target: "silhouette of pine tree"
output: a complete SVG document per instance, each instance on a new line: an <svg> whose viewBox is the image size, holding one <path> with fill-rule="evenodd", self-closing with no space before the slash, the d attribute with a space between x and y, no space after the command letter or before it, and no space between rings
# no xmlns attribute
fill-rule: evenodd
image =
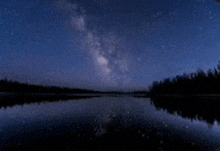
<svg viewBox="0 0 220 151"><path fill-rule="evenodd" d="M220 61L219 61L217 66L217 70L215 67L214 70L209 69L206 74L202 69L198 69L195 73L186 74L185 72L183 75L177 75L176 77L170 78L165 79L158 82L159 81L154 81L150 87L149 86L149 91L151 95L164 94L199 94L216 93L220 93Z"/></svg>

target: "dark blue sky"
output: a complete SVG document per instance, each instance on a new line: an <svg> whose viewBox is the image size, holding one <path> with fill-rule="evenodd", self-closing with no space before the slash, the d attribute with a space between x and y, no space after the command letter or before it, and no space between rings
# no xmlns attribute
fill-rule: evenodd
<svg viewBox="0 0 220 151"><path fill-rule="evenodd" d="M180 74L193 72L200 68L205 70L216 67L220 54L220 5L213 0L172 0L168 1L160 0L129 0L125 1L113 0L17 0L4 0L0 2L0 78L8 77L8 79L12 79L30 83L52 85L67 86L83 88L102 89L138 89L147 88L152 81L174 76Z"/></svg>

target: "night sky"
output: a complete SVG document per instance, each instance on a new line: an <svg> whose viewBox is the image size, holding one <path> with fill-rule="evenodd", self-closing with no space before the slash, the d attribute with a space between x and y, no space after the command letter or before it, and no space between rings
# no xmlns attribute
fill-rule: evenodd
<svg viewBox="0 0 220 151"><path fill-rule="evenodd" d="M0 79L6 78L36 84L64 86L79 88L86 88L98 90L129 90L146 89L153 81L175 76L179 74L195 72L199 68L206 70L215 68L220 58L220 5L214 0L102 0L1 0L0 5Z"/></svg>

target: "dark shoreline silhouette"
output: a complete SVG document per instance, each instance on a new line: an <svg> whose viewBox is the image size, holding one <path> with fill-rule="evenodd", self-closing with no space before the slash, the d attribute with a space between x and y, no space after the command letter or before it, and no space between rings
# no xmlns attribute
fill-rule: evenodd
<svg viewBox="0 0 220 151"><path fill-rule="evenodd" d="M159 110L164 110L171 114L176 114L184 118L187 118L193 120L197 120L205 122L210 125L213 125L216 120L220 125L220 109L219 111L220 105L220 60L216 70L216 67L212 70L210 69L206 72L200 69L195 73L179 75L175 77L153 82L153 83L149 88L149 94L151 99L151 103Z"/></svg>
<svg viewBox="0 0 220 151"><path fill-rule="evenodd" d="M217 70L215 67L213 70L209 69L206 73L202 70L198 69L196 73L192 73L188 74L184 73L183 75L178 75L175 77L153 82L151 86L149 88L149 92L151 96L166 95L170 94L171 95L179 95L186 96L202 94L220 94L220 61L218 65L217 66Z"/></svg>
<svg viewBox="0 0 220 151"><path fill-rule="evenodd" d="M148 96L148 92L146 91L138 91L130 92L112 91L99 91L87 89L69 88L65 87L51 86L46 86L30 84L21 83L17 81L7 80L7 78L3 79L5 80L0 80L0 95L4 95L3 93L29 94L33 93L34 94L54 94L58 95L63 94L88 94L86 95L93 94L98 94L117 95L124 95L143 96Z"/></svg>
<svg viewBox="0 0 220 151"><path fill-rule="evenodd" d="M62 100L62 101L70 99L81 99L85 98L98 97L101 95L97 94L101 92L97 91L81 89L65 88L54 86L42 86L30 84L26 84L15 81L10 81L5 78L4 80L0 80L0 108L3 107L10 107L15 105L19 105L33 103L40 103L46 101L57 101Z"/></svg>
<svg viewBox="0 0 220 151"><path fill-rule="evenodd" d="M88 93L99 93L99 91L97 91L86 89L68 88L67 87L49 86L37 85L21 83L17 81L7 80L7 78L3 79L5 80L0 80L0 92L4 92L21 93L54 93L58 94L69 93L83 93L81 94Z"/></svg>
<svg viewBox="0 0 220 151"><path fill-rule="evenodd" d="M65 101L72 99L81 99L97 97L118 97L122 96L137 97L145 97L145 95L129 93L107 93L109 92L103 93L72 93L74 94L68 93L59 93L61 94L53 93L8 93L0 92L0 108L2 107L6 108L7 107L11 107L15 105L20 105L34 103L48 102Z"/></svg>
<svg viewBox="0 0 220 151"><path fill-rule="evenodd" d="M10 107L15 105L19 105L33 103L39 103L47 101L48 102L73 99L79 99L95 97L108 96L113 97L124 96L143 97L147 97L148 93L145 92L147 91L124 92L112 91L99 91L83 89L70 88L54 86L42 86L30 84L26 84L15 81L10 81L5 78L4 80L0 80L0 108L3 107Z"/></svg>
<svg viewBox="0 0 220 151"><path fill-rule="evenodd" d="M7 94L3 96L4 95L0 95L0 108L4 108L11 107L15 105L21 105L33 103L39 103L39 104L43 102L49 102L66 101L72 99L83 99L87 98L100 97L99 95L83 95L77 94L79 95L57 94L48 94L30 93L10 93L12 94Z"/></svg>

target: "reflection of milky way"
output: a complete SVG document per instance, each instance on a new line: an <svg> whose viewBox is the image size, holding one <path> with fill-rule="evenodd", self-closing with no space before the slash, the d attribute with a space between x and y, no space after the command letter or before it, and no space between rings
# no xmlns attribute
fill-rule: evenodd
<svg viewBox="0 0 220 151"><path fill-rule="evenodd" d="M125 55L125 50L123 46L123 42L115 35L111 33L109 34L101 35L96 32L90 30L86 27L85 16L83 9L78 6L75 4L69 3L65 0L59 0L58 7L66 11L70 14L72 18L71 22L74 28L79 31L83 33L84 37L83 40L83 44L86 45L87 49L89 50L92 57L97 74L102 82L105 82L114 86L126 84L128 84L130 80L128 76L128 62L127 55Z"/></svg>

